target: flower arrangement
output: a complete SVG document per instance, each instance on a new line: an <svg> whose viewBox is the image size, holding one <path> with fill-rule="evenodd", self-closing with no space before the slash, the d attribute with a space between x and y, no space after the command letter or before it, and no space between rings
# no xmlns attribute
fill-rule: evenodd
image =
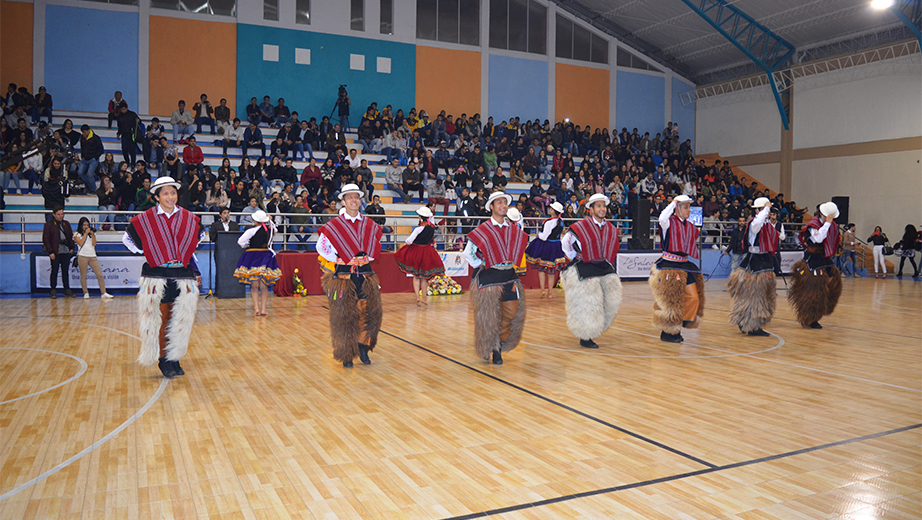
<svg viewBox="0 0 922 520"><path fill-rule="evenodd" d="M432 278L428 281L427 295L440 295L461 294L462 290L461 286L449 276L445 275L440 275Z"/></svg>
<svg viewBox="0 0 922 520"><path fill-rule="evenodd" d="M305 287L304 287L303 283L298 274L300 269L295 268L292 280L294 288L293 293L293 297L299 298L303 296L307 296L307 292Z"/></svg>

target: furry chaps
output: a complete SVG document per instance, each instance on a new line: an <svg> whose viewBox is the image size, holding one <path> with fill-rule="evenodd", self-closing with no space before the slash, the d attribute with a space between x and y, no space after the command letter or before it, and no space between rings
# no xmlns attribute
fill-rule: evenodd
<svg viewBox="0 0 922 520"><path fill-rule="evenodd" d="M788 294L788 300L794 310L796 319L801 325L806 326L819 321L823 316L831 314L836 305L842 289L841 276L838 270L834 267L828 268L832 275L828 275L825 269L811 270L805 262L799 261L793 265L792 281Z"/></svg>
<svg viewBox="0 0 922 520"><path fill-rule="evenodd" d="M167 283L166 279L141 277L138 295L139 317L141 341L141 348L138 361L142 366L151 366L157 363L159 356L159 334L162 323L160 305ZM187 352L195 317L199 296L195 280L187 279L175 279L180 294L172 304L169 321L166 331L167 344L165 348L167 360L180 361Z"/></svg>
<svg viewBox="0 0 922 520"><path fill-rule="evenodd" d="M746 333L760 329L770 322L776 308L776 292L774 272L768 271L753 273L744 269L736 269L730 276L728 283L728 291L733 303L730 315L730 323L739 327L741 331Z"/></svg>
<svg viewBox="0 0 922 520"><path fill-rule="evenodd" d="M369 351L373 350L382 321L382 310L379 281L377 275L367 275L363 284L363 289L365 310L364 323L362 323L358 297L355 286L349 277L335 276L331 273L324 273L321 278L322 286L328 298L330 312L329 316L334 358L339 362L350 361L359 356L359 342L367 337L366 345Z"/></svg>
<svg viewBox="0 0 922 520"><path fill-rule="evenodd" d="M516 302L501 302L502 292L502 286L493 286L482 289L477 289L478 278L472 278L470 292L474 310L475 324L475 349L478 356L489 361L493 351L505 352L514 349L520 341L523 332L526 313L526 306L524 297L524 288L520 280L515 281L516 288L520 297ZM508 326L510 332L506 341L501 341L500 337L503 319L503 305L513 305L517 306Z"/></svg>
<svg viewBox="0 0 922 520"><path fill-rule="evenodd" d="M654 297L653 325L669 334L677 334L681 331L683 319L687 272L679 270L659 270L654 265L651 269L651 275L648 281Z"/></svg>
<svg viewBox="0 0 922 520"><path fill-rule="evenodd" d="M561 272L561 285L564 291L567 316L567 325L571 333L579 339L588 340L598 337L609 328L618 311L622 297L622 286L619 276L614 273L605 276L580 280L578 271L574 266Z"/></svg>

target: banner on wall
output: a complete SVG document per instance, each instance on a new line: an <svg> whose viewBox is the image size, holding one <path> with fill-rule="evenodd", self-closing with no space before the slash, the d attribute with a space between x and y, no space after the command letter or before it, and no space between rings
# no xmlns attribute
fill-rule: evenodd
<svg viewBox="0 0 922 520"><path fill-rule="evenodd" d="M617 256L617 272L620 278L648 278L650 275L651 268L660 257L661 253L641 252L619 252Z"/></svg>
<svg viewBox="0 0 922 520"><path fill-rule="evenodd" d="M107 289L137 289L142 267L145 262L145 256L127 254L119 255L107 255L101 252L97 257ZM47 254L38 254L32 253L32 289L50 289L51 262ZM79 269L70 265L65 272L69 278L69 284L72 290L79 290L81 286ZM99 284L96 275L88 266L87 273L87 289L99 289ZM59 270L57 285L59 288L63 287L62 274Z"/></svg>
<svg viewBox="0 0 922 520"><path fill-rule="evenodd" d="M780 251L781 259L781 272L787 274L793 272L793 265L798 261L802 260L803 256L803 251Z"/></svg>
<svg viewBox="0 0 922 520"><path fill-rule="evenodd" d="M465 277L469 276L468 264L466 260L460 252L440 252L440 256L443 262L447 276L453 277Z"/></svg>

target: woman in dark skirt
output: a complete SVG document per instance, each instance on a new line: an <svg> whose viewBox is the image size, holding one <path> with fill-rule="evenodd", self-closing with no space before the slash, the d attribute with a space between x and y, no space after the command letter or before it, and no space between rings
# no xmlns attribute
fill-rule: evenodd
<svg viewBox="0 0 922 520"><path fill-rule="evenodd" d="M564 210L560 202L554 202L547 208L551 217L544 221L542 232L538 232L538 237L529 244L525 252L526 261L537 269L541 293L540 298L552 298L551 291L556 285L557 274L567 264L568 260L561 247L560 237L564 227L563 222L560 216Z"/></svg>
<svg viewBox="0 0 922 520"><path fill-rule="evenodd" d="M429 208L424 206L416 210L420 220L419 224L405 241L407 245L400 248L395 256L398 267L404 272L413 276L413 287L417 300L417 306L427 305L428 279L445 273L444 265L438 252L432 245L434 239L435 227L431 221L433 214Z"/></svg>
<svg viewBox="0 0 922 520"><path fill-rule="evenodd" d="M253 225L238 240L238 245L245 250L238 262L234 275L242 283L251 285L251 293L255 309L254 316L268 316L267 309L269 286L274 285L281 276L281 271L277 263L272 245L276 227L266 212L260 210L252 213Z"/></svg>

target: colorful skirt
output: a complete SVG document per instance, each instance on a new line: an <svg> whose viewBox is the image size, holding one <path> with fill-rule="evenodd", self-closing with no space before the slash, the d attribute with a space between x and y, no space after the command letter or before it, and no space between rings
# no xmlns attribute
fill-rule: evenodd
<svg viewBox="0 0 922 520"><path fill-rule="evenodd" d="M246 284L250 284L257 281L261 281L268 285L273 285L280 279L282 272L274 256L270 250L266 249L248 249L241 256L233 275L242 283Z"/></svg>
<svg viewBox="0 0 922 520"><path fill-rule="evenodd" d="M545 240L535 239L526 248L525 255L527 262L534 265L538 270L548 272L556 272L561 270L569 261L563 252L560 240Z"/></svg>
<svg viewBox="0 0 922 520"><path fill-rule="evenodd" d="M404 272L420 278L430 278L434 276L441 275L445 273L444 263L435 248L429 245L409 244L400 248L395 255L395 259L399 268Z"/></svg>

